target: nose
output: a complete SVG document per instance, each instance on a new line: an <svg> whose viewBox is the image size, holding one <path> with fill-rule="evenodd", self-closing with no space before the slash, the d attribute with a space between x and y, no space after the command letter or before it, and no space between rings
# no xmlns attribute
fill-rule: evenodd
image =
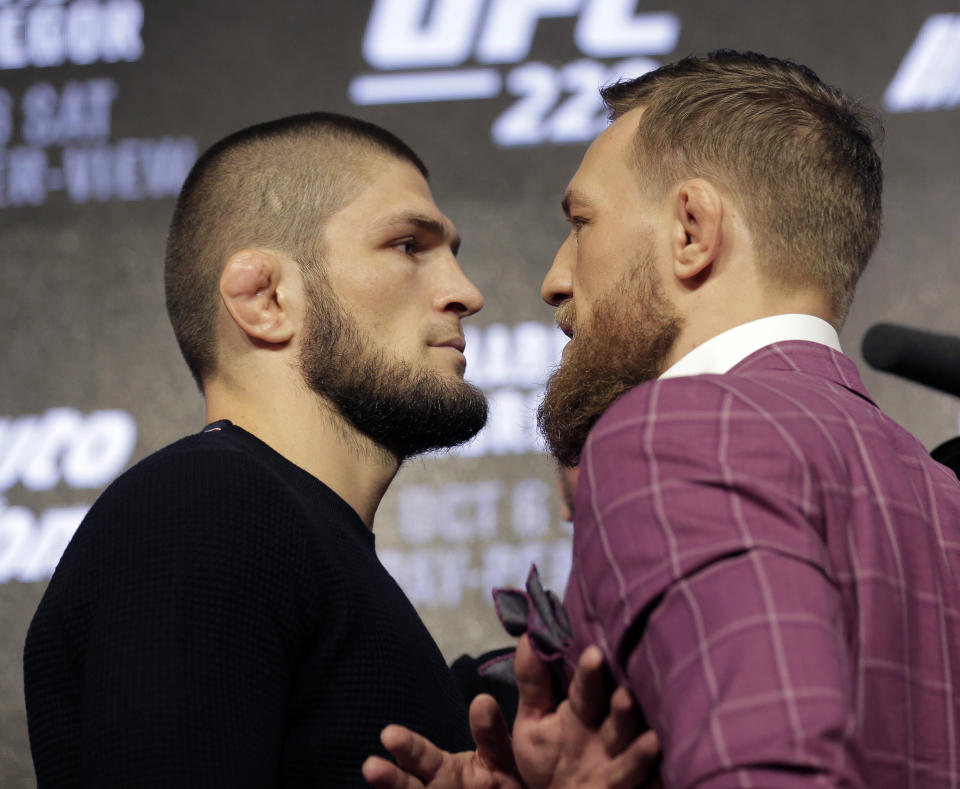
<svg viewBox="0 0 960 789"><path fill-rule="evenodd" d="M447 285L437 292L437 306L442 311L452 311L462 318L476 313L484 306L484 298L481 292L471 280L466 277L456 260L451 256L449 267L449 275Z"/></svg>
<svg viewBox="0 0 960 789"><path fill-rule="evenodd" d="M572 262L575 257L572 248L572 233L565 240L558 250L551 267L547 273L541 286L541 297L547 304L556 307L573 296L572 278L573 268Z"/></svg>

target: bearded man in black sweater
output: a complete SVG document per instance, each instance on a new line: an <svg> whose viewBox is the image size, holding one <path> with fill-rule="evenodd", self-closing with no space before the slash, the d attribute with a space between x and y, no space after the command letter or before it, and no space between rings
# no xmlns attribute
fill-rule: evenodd
<svg viewBox="0 0 960 789"><path fill-rule="evenodd" d="M31 744L39 786L362 786L361 764L369 753L386 754L377 737L387 723L398 722L454 753L471 776L519 786L508 749L482 752L500 733L487 699L478 706L474 730L482 750L473 749L466 705L441 655L413 608L375 556L372 527L377 506L403 459L470 439L484 424L487 406L481 392L465 382L461 320L482 308L482 296L456 264L457 235L430 195L424 164L403 142L379 127L342 116L315 113L262 124L224 138L199 159L182 189L169 234L165 274L167 306L180 348L205 399L208 426L136 464L98 499L63 556L30 627L25 650L25 683ZM597 725L576 736L600 737Z"/></svg>

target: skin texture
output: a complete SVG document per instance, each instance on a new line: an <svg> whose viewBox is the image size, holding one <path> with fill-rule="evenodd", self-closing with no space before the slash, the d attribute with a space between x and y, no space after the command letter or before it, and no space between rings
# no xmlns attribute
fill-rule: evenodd
<svg viewBox="0 0 960 789"><path fill-rule="evenodd" d="M556 322L570 337L559 371L551 379L540 415L541 427L557 458L562 465L574 465L591 426L615 399L637 384L656 377L700 344L730 328L771 315L801 312L833 321L829 297L820 290L796 288L785 292L760 273L753 237L736 199L718 182L691 176L665 188L651 186L634 160L635 137L644 108L636 108L619 117L591 145L563 195L562 208L571 227L542 283L541 298L557 309Z"/></svg>
<svg viewBox="0 0 960 789"><path fill-rule="evenodd" d="M567 187L561 207L571 228L542 284L541 295L546 302L557 307L560 327L570 329L565 313L575 309L577 327L587 329L595 322L595 314L612 298L619 301L626 297L615 292L618 285L628 279L641 260L650 270L645 275L658 281L667 302L678 307L679 296L696 290L697 278L711 263L721 244L724 219L723 203L717 199L715 188L696 184L696 201L690 201L687 191L671 190L665 195L648 194L640 185L642 176L631 163L632 142L641 113L635 110L618 119L594 141ZM665 361L669 364L684 354L676 348ZM732 233L737 221L732 217L726 217ZM574 333L568 355L578 341Z"/></svg>
<svg viewBox="0 0 960 789"><path fill-rule="evenodd" d="M785 292L771 284L759 271L753 238L736 199L720 183L701 177L689 177L663 189L652 188L633 160L634 140L643 110L642 106L619 117L592 143L565 191L562 208L571 227L544 279L540 296L556 308L570 301L574 302L578 328L589 326L598 302L609 296L631 271L639 250L646 250L652 258L653 274L684 325L666 360L667 367L703 342L733 326L771 315L793 312L811 314L831 321L830 301L821 291L795 288ZM558 321L563 329L563 310L559 310Z"/></svg>
<svg viewBox="0 0 960 789"><path fill-rule="evenodd" d="M331 403L354 427L389 453L403 459L432 449L449 447L473 437L485 423L488 409L486 398L481 390L454 376L447 375L420 361L401 361L389 345L370 337L343 307L323 274L317 274L311 283L311 315L300 358L301 369L308 386ZM459 354L464 340L453 336L444 347Z"/></svg>
<svg viewBox="0 0 960 789"><path fill-rule="evenodd" d="M578 319L573 299L565 300L557 310L557 320L573 339L564 349L562 366L549 378L538 414L539 427L555 459L563 466L576 466L587 435L602 413L620 396L642 382L654 379L665 370L666 359L682 326L654 271L652 255L648 249L636 250L633 266L622 282L593 302L588 318L581 323Z"/></svg>
<svg viewBox="0 0 960 789"><path fill-rule="evenodd" d="M659 787L654 769L660 746L653 731L638 737L633 701L626 689L617 689L607 706L601 653L595 646L584 651L571 685L569 699L556 704L548 668L537 658L524 635L520 640L516 657L519 703L512 744L496 703L490 696L477 696L470 708L470 723L478 751L452 754L441 750L422 737L400 726L389 726L383 731L382 742L397 760L399 766L378 757L370 757L363 766L364 777L377 789L442 789L449 786L465 789L544 789L548 787Z"/></svg>
<svg viewBox="0 0 960 789"><path fill-rule="evenodd" d="M262 439L290 460L323 481L342 497L371 528L380 501L402 459L361 432L322 396L305 383L301 361L311 337L313 293L297 262L281 250L256 247L236 251L225 263L220 280L221 307L217 329L218 362L216 371L204 384L208 422L226 418ZM366 184L353 199L332 216L315 242L330 288L366 343L384 351L394 362L460 386L464 370L461 320L482 308L482 295L463 273L454 256L459 243L454 226L436 206L424 176L405 160L383 155Z"/></svg>
<svg viewBox="0 0 960 789"><path fill-rule="evenodd" d="M330 285L363 334L389 345L394 356L408 364L445 375L462 377L466 364L458 344L463 339L459 320L478 311L484 305L481 293L461 272L455 256L460 243L453 225L437 208L424 177L411 164L396 160L387 165L366 189L327 223L323 248L337 250L337 257L350 264L331 266L328 275Z"/></svg>

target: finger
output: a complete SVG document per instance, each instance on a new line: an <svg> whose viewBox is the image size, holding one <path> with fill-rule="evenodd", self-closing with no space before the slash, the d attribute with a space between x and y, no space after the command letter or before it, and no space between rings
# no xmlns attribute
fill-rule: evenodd
<svg viewBox="0 0 960 789"><path fill-rule="evenodd" d="M607 693L604 687L603 666L603 654L597 646L588 646L581 655L569 691L569 700L572 711L583 723L592 728L599 727L607 713Z"/></svg>
<svg viewBox="0 0 960 789"><path fill-rule="evenodd" d="M381 741L386 749L396 758L399 766L427 783L441 767L443 762L444 751L422 736L400 725L391 724L381 732Z"/></svg>
<svg viewBox="0 0 960 789"><path fill-rule="evenodd" d="M527 634L519 639L514 665L518 689L518 720L530 717L538 719L553 711L556 706L550 673L546 664L536 655L531 646Z"/></svg>
<svg viewBox="0 0 960 789"><path fill-rule="evenodd" d="M659 769L660 743L655 731L648 730L628 746L620 755L613 759L607 769L609 789L624 789L641 785L649 785L644 782L651 781L654 786L659 779L653 772Z"/></svg>
<svg viewBox="0 0 960 789"><path fill-rule="evenodd" d="M377 789L424 789L423 783L401 770L395 765L385 759L375 756L371 756L366 759L362 766L362 773L366 781Z"/></svg>
<svg viewBox="0 0 960 789"><path fill-rule="evenodd" d="M616 756L626 749L639 734L636 707L628 690L621 686L614 693L610 701L610 710L600 729L601 741L609 755Z"/></svg>
<svg viewBox="0 0 960 789"><path fill-rule="evenodd" d="M477 747L477 752L482 762L491 769L511 773L516 772L509 730L499 705L491 695L482 694L475 697L469 708L469 717L471 732Z"/></svg>

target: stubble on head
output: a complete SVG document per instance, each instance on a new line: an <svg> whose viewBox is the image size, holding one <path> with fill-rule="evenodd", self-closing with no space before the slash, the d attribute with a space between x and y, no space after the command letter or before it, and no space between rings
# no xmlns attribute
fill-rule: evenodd
<svg viewBox="0 0 960 789"><path fill-rule="evenodd" d="M600 417L620 396L641 383L655 379L665 371L667 358L684 324L655 276L652 254L643 255L621 281L595 303L588 320L578 323L574 301L569 299L557 309L557 322L574 327L574 338L567 347L560 365L547 382L545 394L537 413L539 428L552 454L561 466L572 467L577 465L589 432Z"/></svg>

